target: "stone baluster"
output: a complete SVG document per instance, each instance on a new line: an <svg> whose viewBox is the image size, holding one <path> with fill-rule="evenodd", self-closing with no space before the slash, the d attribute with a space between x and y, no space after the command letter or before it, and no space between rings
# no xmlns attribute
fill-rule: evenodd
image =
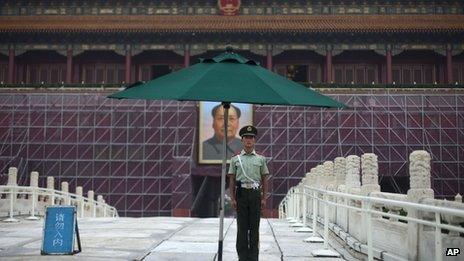
<svg viewBox="0 0 464 261"><path fill-rule="evenodd" d="M82 217L80 218L84 217L85 208L85 204L83 196L83 187L81 186L77 186L76 188L76 192L77 212L78 216Z"/></svg>
<svg viewBox="0 0 464 261"><path fill-rule="evenodd" d="M94 195L94 191L93 190L89 190L87 196L88 194L88 201L90 208L90 214L92 217L96 217L96 205L94 201L95 197Z"/></svg>
<svg viewBox="0 0 464 261"><path fill-rule="evenodd" d="M308 186L314 186L314 180L313 171L314 167L313 169L312 167L310 172L306 173L305 178L305 185Z"/></svg>
<svg viewBox="0 0 464 261"><path fill-rule="evenodd" d="M68 182L64 181L65 182L61 182L61 191L63 192L63 196L64 198L65 199L61 200L61 204L65 205L69 205L70 204L69 191L69 186Z"/></svg>
<svg viewBox="0 0 464 261"><path fill-rule="evenodd" d="M10 206L9 213L9 217L3 221L8 222L18 222L18 220L13 217L14 210L17 199L17 193L15 188L17 185L17 175L18 169L14 167L10 167L8 170L8 177L7 186L12 186L13 188L9 189L10 194L7 194L7 199L9 199L9 208Z"/></svg>
<svg viewBox="0 0 464 261"><path fill-rule="evenodd" d="M431 188L430 174L431 168L431 159L430 154L426 151L415 151L410 154L409 160L410 160L409 166L410 178L410 188L407 192L407 197L409 201L417 203L423 199L434 199L434 192ZM413 222L408 222L408 249L410 250L408 253L408 260L417 260L418 256L418 241L419 225ZM411 209L407 209L408 217L415 218L419 217L418 211Z"/></svg>
<svg viewBox="0 0 464 261"><path fill-rule="evenodd" d="M31 174L30 179L30 183L31 193L28 197L31 203L31 209L30 213L31 215L26 219L31 220L35 220L39 219L35 216L36 205L38 202L37 197L38 181L39 177L39 173L36 171L32 171Z"/></svg>
<svg viewBox="0 0 464 261"><path fill-rule="evenodd" d="M54 177L52 176L48 176L47 179L47 190L48 188L47 197L47 202L49 206L51 206L55 204L55 200L54 185Z"/></svg>
<svg viewBox="0 0 464 261"><path fill-rule="evenodd" d="M434 192L431 188L431 173L430 175L431 167L431 159L430 154L426 151L415 151L410 154L409 160L410 159L409 169L410 173L410 188L407 193L408 200L415 202L419 202L420 200L425 198L432 199L434 198Z"/></svg>
<svg viewBox="0 0 464 261"><path fill-rule="evenodd" d="M325 189L332 190L334 190L335 186L334 184L335 180L334 171L334 165L332 161L325 161L322 166L323 166L323 175L325 182Z"/></svg>
<svg viewBox="0 0 464 261"><path fill-rule="evenodd" d="M460 223L464 222L464 218L462 217L447 215L444 218L448 223L454 225L459 226ZM459 193L455 195L454 201L458 203L462 203L462 197ZM456 231L451 231L450 229L449 234L451 236L459 237L460 233Z"/></svg>
<svg viewBox="0 0 464 261"><path fill-rule="evenodd" d="M103 196L101 195L97 195L98 209L97 215L100 217L104 216L104 212L105 212L104 210L105 206L104 208Z"/></svg>
<svg viewBox="0 0 464 261"><path fill-rule="evenodd" d="M360 169L360 158L355 155L351 155L347 157L346 181L345 179L346 188L346 192L354 192L360 188L360 177L359 173Z"/></svg>
<svg viewBox="0 0 464 261"><path fill-rule="evenodd" d="M316 181L314 173L315 169L316 168L311 168L310 172L306 173L305 185L307 186L314 187ZM312 213L312 204L307 203L307 209L309 213ZM312 198L308 198L309 202L312 202L313 199Z"/></svg>
<svg viewBox="0 0 464 261"><path fill-rule="evenodd" d="M14 167L10 167L8 171L8 177L7 186L17 186L17 175L18 169Z"/></svg>
<svg viewBox="0 0 464 261"><path fill-rule="evenodd" d="M334 161L334 165L335 185L335 190L338 191L343 191L345 187L346 173L346 159L343 157L336 157Z"/></svg>
<svg viewBox="0 0 464 261"><path fill-rule="evenodd" d="M334 174L334 163L331 161L325 161L323 164L323 173L326 182L325 189L329 190L336 191L337 188L335 182L336 182L336 178ZM322 213L326 214L327 212L328 216L324 216L324 218L328 218L332 223L335 219L336 213L336 208L329 204L324 202L325 208L328 208L328 210L323 212ZM332 196L327 196L327 195L323 197L325 198L329 201L334 201L334 197Z"/></svg>
<svg viewBox="0 0 464 261"><path fill-rule="evenodd" d="M14 167L10 167L8 171L8 175L7 186L17 186L17 172L18 172L17 168ZM11 195L13 195L13 193L9 193L7 196L7 198L10 198ZM16 194L15 192L13 198L16 198ZM12 190L13 192L15 191L13 190Z"/></svg>
<svg viewBox="0 0 464 261"><path fill-rule="evenodd" d="M456 195L454 199L456 203L457 202L462 203L462 197L459 193L457 194Z"/></svg>
<svg viewBox="0 0 464 261"><path fill-rule="evenodd" d="M361 190L362 194L367 196L372 192L380 192L380 186L378 183L378 162L377 155L370 153L366 153L361 156L362 185Z"/></svg>
<svg viewBox="0 0 464 261"><path fill-rule="evenodd" d="M38 188L36 187L38 187L38 183L39 173L37 171L33 171L31 172L30 187Z"/></svg>
<svg viewBox="0 0 464 261"><path fill-rule="evenodd" d="M316 183L318 188L324 188L325 190L325 181L323 175L323 166L321 165L317 165L315 169L316 175Z"/></svg>

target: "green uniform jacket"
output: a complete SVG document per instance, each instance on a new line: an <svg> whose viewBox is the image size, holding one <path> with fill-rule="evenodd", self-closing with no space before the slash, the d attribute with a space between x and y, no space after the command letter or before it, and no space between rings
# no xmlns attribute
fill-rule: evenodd
<svg viewBox="0 0 464 261"><path fill-rule="evenodd" d="M231 158L229 170L228 174L235 174L236 181L247 182L252 182L242 173L244 168L246 175L250 178L259 183L261 182L261 177L264 175L268 175L269 171L267 166L265 157L261 155L257 154L255 150L252 151L252 153L248 154L243 149L240 154L239 153L243 168L240 165L240 163L238 159L238 155Z"/></svg>

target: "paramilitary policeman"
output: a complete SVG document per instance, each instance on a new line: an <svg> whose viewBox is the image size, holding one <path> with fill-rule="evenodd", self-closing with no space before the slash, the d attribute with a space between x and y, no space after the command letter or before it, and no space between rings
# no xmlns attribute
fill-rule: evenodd
<svg viewBox="0 0 464 261"><path fill-rule="evenodd" d="M229 188L231 193L233 206L237 213L237 233L236 248L238 255L240 261L258 261L259 249L259 232L260 216L261 210L265 208L265 197L267 190L267 176L269 173L265 157L256 153L254 146L256 142L257 130L254 126L249 125L242 128L239 132L243 146L243 150L239 154L232 157L229 170Z"/></svg>

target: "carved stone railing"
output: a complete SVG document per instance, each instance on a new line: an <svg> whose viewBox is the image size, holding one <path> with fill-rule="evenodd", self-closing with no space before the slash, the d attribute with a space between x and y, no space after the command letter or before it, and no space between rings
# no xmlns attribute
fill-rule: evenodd
<svg viewBox="0 0 464 261"><path fill-rule="evenodd" d="M0 218L5 217L2 221L11 222L17 221L17 217L22 216L28 219L37 219L41 216L44 216L45 210L47 206L58 205L69 205L76 206L77 213L77 217L118 217L117 211L114 207L107 205L100 194L95 201L94 191L88 191L87 197L83 197L82 187L76 187L76 194L69 193L69 186L68 182L61 182L61 190L54 189L54 178L49 176L47 179L47 188L42 188L38 186L39 172L31 171L30 186L18 186L17 181L17 169L13 167L9 169L7 184L0 186Z"/></svg>
<svg viewBox="0 0 464 261"><path fill-rule="evenodd" d="M340 158L336 158L333 165L325 163L314 167L299 184L291 189L279 206L279 214L281 218L287 218L293 222L310 224L309 218L328 225L323 228L330 229L349 245L357 254L365 254L369 260L377 259L402 260L442 260L446 249L455 247L464 249L464 206L461 195L456 195L455 201L438 200L434 198L430 180L430 154L425 151L414 151L410 156L410 188L406 194L398 194L381 192L378 182L378 169L377 156L371 153L365 154L360 157L353 155L349 156L344 160ZM326 242L328 233L324 231L324 238ZM345 174L344 184L340 182ZM313 234L313 238L318 235Z"/></svg>

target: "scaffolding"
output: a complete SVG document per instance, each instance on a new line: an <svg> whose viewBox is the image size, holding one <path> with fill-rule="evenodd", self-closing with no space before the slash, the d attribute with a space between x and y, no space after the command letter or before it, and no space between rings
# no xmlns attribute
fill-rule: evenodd
<svg viewBox="0 0 464 261"><path fill-rule="evenodd" d="M189 209L193 200L192 175L219 176L220 165L201 165L197 163L198 108L196 102L115 100L105 98L107 93L102 91L82 91L58 90L54 92L35 90L20 93L14 90L0 92L0 182L5 183L7 170L11 166L19 167L19 184L26 184L28 173L33 170L41 173L40 183L45 184L45 176L54 176L58 182L69 181L71 190L78 184L104 196L109 204L117 208L121 216L141 216L172 215L172 209ZM408 187L408 156L413 150L424 149L431 153L433 162L432 173L432 184L437 197L453 197L457 193L464 193L464 143L464 94L458 90L410 90L397 91L348 90L326 93L351 107L347 110L333 110L285 106L254 106L254 123L259 130L257 147L269 160L269 165L272 176L270 183L271 198L269 203L274 209L291 186L295 185L309 169L326 160L332 160L336 157L371 152L378 155L380 182L384 191L404 193Z"/></svg>

